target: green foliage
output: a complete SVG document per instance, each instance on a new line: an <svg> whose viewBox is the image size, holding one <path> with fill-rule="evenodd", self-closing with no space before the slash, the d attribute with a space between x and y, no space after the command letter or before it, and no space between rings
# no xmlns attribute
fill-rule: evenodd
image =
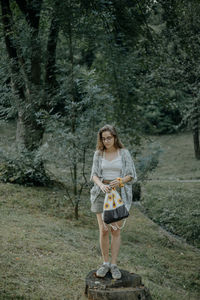
<svg viewBox="0 0 200 300"><path fill-rule="evenodd" d="M64 108L62 113L58 113L57 116L50 116L46 131L47 135L47 145L51 146L45 152L45 156L49 162L54 160L54 165L58 168L65 169L66 173L58 175L58 180L65 182L67 197L73 203L75 210L76 218L78 218L77 212L83 189L88 188L88 162L92 156L95 148L97 132L100 126L111 121L113 97L108 93L106 85L102 86L98 85L95 70L88 71L85 67L76 67L73 73L75 93L72 93L71 80L64 73L60 83L62 92L55 96L60 98Z"/></svg>
<svg viewBox="0 0 200 300"><path fill-rule="evenodd" d="M154 45L154 50L149 57L151 61L147 60L151 70L148 75L147 80L149 90L155 89L160 98L166 102L164 107L161 102L157 100L158 108L163 107L166 112L166 122L169 118L167 106L169 107L169 101L174 104L171 111L178 114L178 120L172 123L177 127L188 125L191 129L198 128L198 122L200 114L194 105L199 104L199 97L198 93L199 87L199 42L200 42L198 30L199 26L199 15L200 7L199 2L195 0L191 2L185 1L171 1L170 3L161 0L156 2L152 14L152 19L150 19L150 28L153 29L152 34Z"/></svg>
<svg viewBox="0 0 200 300"><path fill-rule="evenodd" d="M17 112L15 100L16 100L10 85L11 83L11 75L9 67L9 61L6 55L4 44L0 41L1 52L0 61L0 67L1 65L0 72L0 118L1 120L10 119L14 119L16 116Z"/></svg>
<svg viewBox="0 0 200 300"><path fill-rule="evenodd" d="M151 173L152 172L155 170L159 162L159 157L162 152L160 146L153 144L149 144L148 151L148 155L144 156L141 156L143 155L137 157L136 170L137 168L138 181L144 181L148 179L150 179Z"/></svg>
<svg viewBox="0 0 200 300"><path fill-rule="evenodd" d="M159 100L155 98L155 100L150 101L144 105L144 113L145 119L142 125L142 127L145 133L150 134L159 134L174 133L178 131L178 127L180 127L180 124L182 120L181 114L180 114L178 106L173 99L167 105L162 103L161 102L158 106Z"/></svg>
<svg viewBox="0 0 200 300"><path fill-rule="evenodd" d="M6 48L3 42L3 26L1 28L1 45L3 50L1 60L2 67L0 71L0 114L1 118L20 116L24 126L32 129L22 132L18 128L17 136L26 139L25 146L32 151L33 147L40 147L45 130L52 133L61 144L60 153L64 148L72 165L66 167L75 169L83 159L85 149L94 149L97 129L106 123L111 123L117 127L124 143L131 151L134 156L139 152L141 132L157 134L172 133L177 131L187 124L193 129L198 127L199 113L199 54L198 13L200 8L197 0L192 5L186 1L181 2L177 1L170 2L145 0L133 2L129 1L123 4L119 1L55 1L44 1L40 11L40 0L37 7L32 3L32 10L28 11L29 7L20 7L20 2L10 1L12 14L11 29L4 39L8 39L16 51L16 58L6 57ZM35 17L39 23L31 23ZM30 138L23 136L31 134ZM21 143L19 138L16 143Z"/></svg>
<svg viewBox="0 0 200 300"><path fill-rule="evenodd" d="M43 162L39 153L31 152L21 152L16 155L16 153L6 153L3 151L0 152L1 157L0 168L0 181L5 182L15 183L29 186L33 185L40 186L45 186L50 184L50 179L44 170Z"/></svg>

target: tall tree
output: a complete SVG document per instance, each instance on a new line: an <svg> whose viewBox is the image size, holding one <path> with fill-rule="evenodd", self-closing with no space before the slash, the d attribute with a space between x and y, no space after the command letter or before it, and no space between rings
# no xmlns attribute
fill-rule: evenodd
<svg viewBox="0 0 200 300"><path fill-rule="evenodd" d="M16 136L18 148L20 152L32 154L34 156L41 144L45 128L43 123L38 118L39 112L44 109L49 110L48 95L56 83L55 76L55 56L59 26L58 21L55 16L55 10L58 11L57 2L53 7L53 11L46 52L47 60L45 66L42 54L42 49L40 37L40 25L41 13L43 1L41 0L25 1L27 0L19 1L1 0L2 18L4 33L4 37L11 70L11 81L15 97L18 117L17 120L17 129ZM45 177L45 171L42 162L38 164L39 170L34 171L42 172ZM26 37L25 39L20 31L21 24L23 24L23 32ZM44 72L46 80L42 80ZM23 45L25 41L28 45Z"/></svg>

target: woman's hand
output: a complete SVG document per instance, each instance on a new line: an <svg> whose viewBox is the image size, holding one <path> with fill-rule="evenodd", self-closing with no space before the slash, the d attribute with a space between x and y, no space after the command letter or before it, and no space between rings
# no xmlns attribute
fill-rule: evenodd
<svg viewBox="0 0 200 300"><path fill-rule="evenodd" d="M120 185L120 183L118 179L114 179L114 180L110 182L110 186L113 188L121 186Z"/></svg>
<svg viewBox="0 0 200 300"><path fill-rule="evenodd" d="M106 185L102 183L100 186L100 188L103 192L104 193L109 193L111 190L111 186L110 185Z"/></svg>

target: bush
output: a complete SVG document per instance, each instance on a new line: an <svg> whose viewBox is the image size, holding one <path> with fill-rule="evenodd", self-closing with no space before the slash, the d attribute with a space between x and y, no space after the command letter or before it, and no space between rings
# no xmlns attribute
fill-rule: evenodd
<svg viewBox="0 0 200 300"><path fill-rule="evenodd" d="M150 144L148 148L148 155L138 157L136 166L138 177L138 181L145 181L149 177L151 172L153 172L156 168L158 164L159 160L159 157L162 151L160 147L156 145Z"/></svg>
<svg viewBox="0 0 200 300"><path fill-rule="evenodd" d="M42 160L38 157L33 152L29 153L25 153L19 154L19 156L12 159L3 155L3 160L0 164L0 181L20 184L27 185L45 186L50 184L50 179L48 175L46 174Z"/></svg>
<svg viewBox="0 0 200 300"><path fill-rule="evenodd" d="M148 134L166 134L178 132L177 131L178 126L181 122L181 117L180 112L176 109L169 108L164 108L161 106L155 104L153 105L147 106L145 110L145 121L143 127L144 132Z"/></svg>

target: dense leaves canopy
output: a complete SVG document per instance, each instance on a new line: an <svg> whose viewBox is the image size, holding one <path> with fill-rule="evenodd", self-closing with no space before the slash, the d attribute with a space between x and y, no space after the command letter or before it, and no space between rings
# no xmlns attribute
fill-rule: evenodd
<svg viewBox="0 0 200 300"><path fill-rule="evenodd" d="M17 119L16 143L18 151L22 154L41 159L39 154L45 134L53 134L62 149L67 146L72 177L75 184L78 177L77 165L85 158L83 154L85 150L94 149L97 129L106 123L111 123L117 126L127 145L135 145L132 151L135 155L140 141L140 136L144 133L172 133L189 125L193 132L196 158L200 158L199 139L199 62L200 56L199 19L200 5L199 1L158 0L126 1L67 0L63 1L41 0L5 0L1 0L1 13L0 42L1 50L0 65L0 115L1 119L12 118ZM43 163L38 163L40 174L43 167Z"/></svg>

